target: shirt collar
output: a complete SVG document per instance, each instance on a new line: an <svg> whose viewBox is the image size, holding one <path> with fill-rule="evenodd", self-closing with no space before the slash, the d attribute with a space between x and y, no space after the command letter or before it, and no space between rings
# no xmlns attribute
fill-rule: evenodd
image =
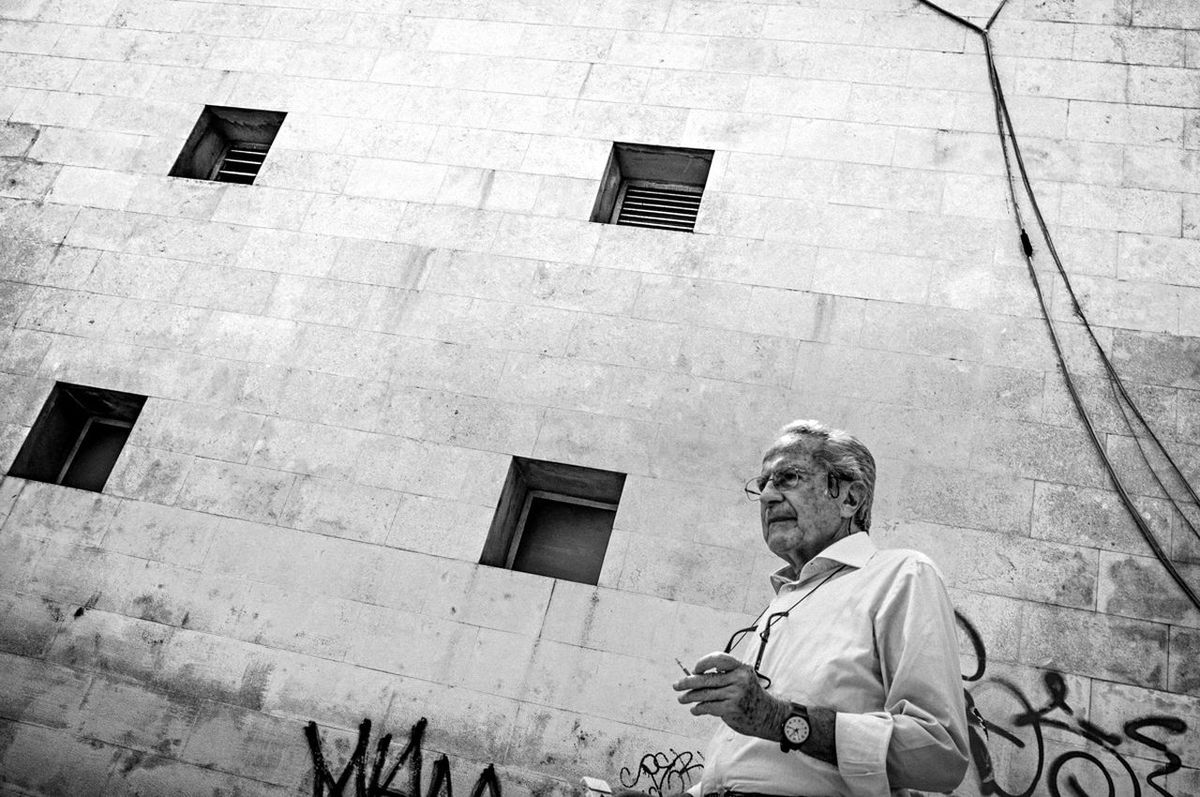
<svg viewBox="0 0 1200 797"><path fill-rule="evenodd" d="M844 565L858 569L865 566L877 551L877 547L866 532L856 532L831 544L802 567L798 577L790 564L771 574L770 579L773 589L777 593L786 585L795 585L839 565Z"/></svg>

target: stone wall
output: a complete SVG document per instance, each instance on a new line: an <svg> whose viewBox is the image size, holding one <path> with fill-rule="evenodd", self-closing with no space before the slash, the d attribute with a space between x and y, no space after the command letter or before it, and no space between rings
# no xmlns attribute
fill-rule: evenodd
<svg viewBox="0 0 1200 797"><path fill-rule="evenodd" d="M427 715L426 750L448 753L461 791L492 761L510 794L567 792L581 774L610 776L654 750L700 750L712 727L681 712L668 688L677 666L719 646L761 608L772 564L741 488L775 428L797 417L817 417L859 433L881 462L875 536L931 554L987 651L986 674L971 686L994 719L1018 704L994 679L1007 678L1038 708L1049 703L1044 677L1061 677L1070 709L1047 714L1045 762L1084 745L1079 718L1107 729L1141 782L1168 757L1122 732L1126 721L1158 714L1186 721L1187 732L1145 731L1184 757L1186 769L1163 780L1177 795L1200 792L1200 620L1125 515L1069 401L1023 259L1009 205L982 45L973 33L911 0L292 0L6 0L0 13L0 463L7 470L56 380L135 392L150 398L102 495L5 477L0 495L0 791L19 794L310 794L313 770L301 729L318 721L332 764L345 760L362 717L399 736ZM1190 0L1010 0L992 30L998 68L1039 199L1085 310L1151 422L1195 482L1200 464L1200 7ZM512 455L628 473L599 587L476 565ZM695 235L588 222L612 141L709 148L716 152ZM1103 441L1183 574L1200 589L1200 548L1149 478L1039 239L1034 258ZM166 177L204 104L284 110L289 114L254 187ZM992 736L999 781L1011 790L1036 776L1035 759ZM947 0L948 7L983 23L993 0ZM1120 761L1091 744L1124 793ZM980 650L963 635L964 673ZM959 793L981 791L975 770Z"/></svg>

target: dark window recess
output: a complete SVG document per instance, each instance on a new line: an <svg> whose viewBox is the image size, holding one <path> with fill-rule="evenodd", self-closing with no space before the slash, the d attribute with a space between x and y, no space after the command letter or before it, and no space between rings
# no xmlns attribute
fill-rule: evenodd
<svg viewBox="0 0 1200 797"><path fill-rule="evenodd" d="M11 476L98 492L102 490L146 400L146 396L57 382L22 446L9 472Z"/></svg>
<svg viewBox="0 0 1200 797"><path fill-rule="evenodd" d="M615 142L590 219L595 222L693 232L713 155L711 150L653 146Z"/></svg>
<svg viewBox="0 0 1200 797"><path fill-rule="evenodd" d="M482 564L590 584L598 583L625 477L620 473L558 463L514 457L481 559Z"/></svg>
<svg viewBox="0 0 1200 797"><path fill-rule="evenodd" d="M253 183L287 113L281 112L213 106L206 106L170 172L171 176L247 184Z"/></svg>

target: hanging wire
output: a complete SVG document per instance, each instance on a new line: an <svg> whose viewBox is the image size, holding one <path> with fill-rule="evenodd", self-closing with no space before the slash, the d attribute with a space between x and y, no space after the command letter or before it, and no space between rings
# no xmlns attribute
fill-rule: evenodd
<svg viewBox="0 0 1200 797"><path fill-rule="evenodd" d="M998 134L1003 155L1012 210L1020 233L1021 248L1047 330L1069 394L1087 433L1123 505L1154 555L1194 606L1200 610L1200 596L1187 582L1164 550L1145 517L1133 500L1100 439L1068 365L1058 333L1049 311L1041 282L1033 263L1033 247L1025 227L1016 187L1018 174L1048 252L1066 289L1073 314L1078 317L1105 369L1114 400L1147 468L1177 514L1196 538L1200 540L1200 533L1150 461L1142 436L1135 428L1129 417L1130 411L1194 504L1200 506L1200 498L1144 416L1091 327L1060 258L1032 187L1004 95L991 44L989 32L1008 0L1002 0L983 27L944 9L929 0L918 1L944 16L976 32L981 38L984 46Z"/></svg>

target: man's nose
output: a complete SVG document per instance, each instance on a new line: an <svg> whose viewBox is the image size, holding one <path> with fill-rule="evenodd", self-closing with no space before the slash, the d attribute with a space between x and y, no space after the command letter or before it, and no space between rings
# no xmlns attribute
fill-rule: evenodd
<svg viewBox="0 0 1200 797"><path fill-rule="evenodd" d="M782 500L783 496L776 486L773 480L768 480L764 486L759 496L758 501L766 503L773 503Z"/></svg>

